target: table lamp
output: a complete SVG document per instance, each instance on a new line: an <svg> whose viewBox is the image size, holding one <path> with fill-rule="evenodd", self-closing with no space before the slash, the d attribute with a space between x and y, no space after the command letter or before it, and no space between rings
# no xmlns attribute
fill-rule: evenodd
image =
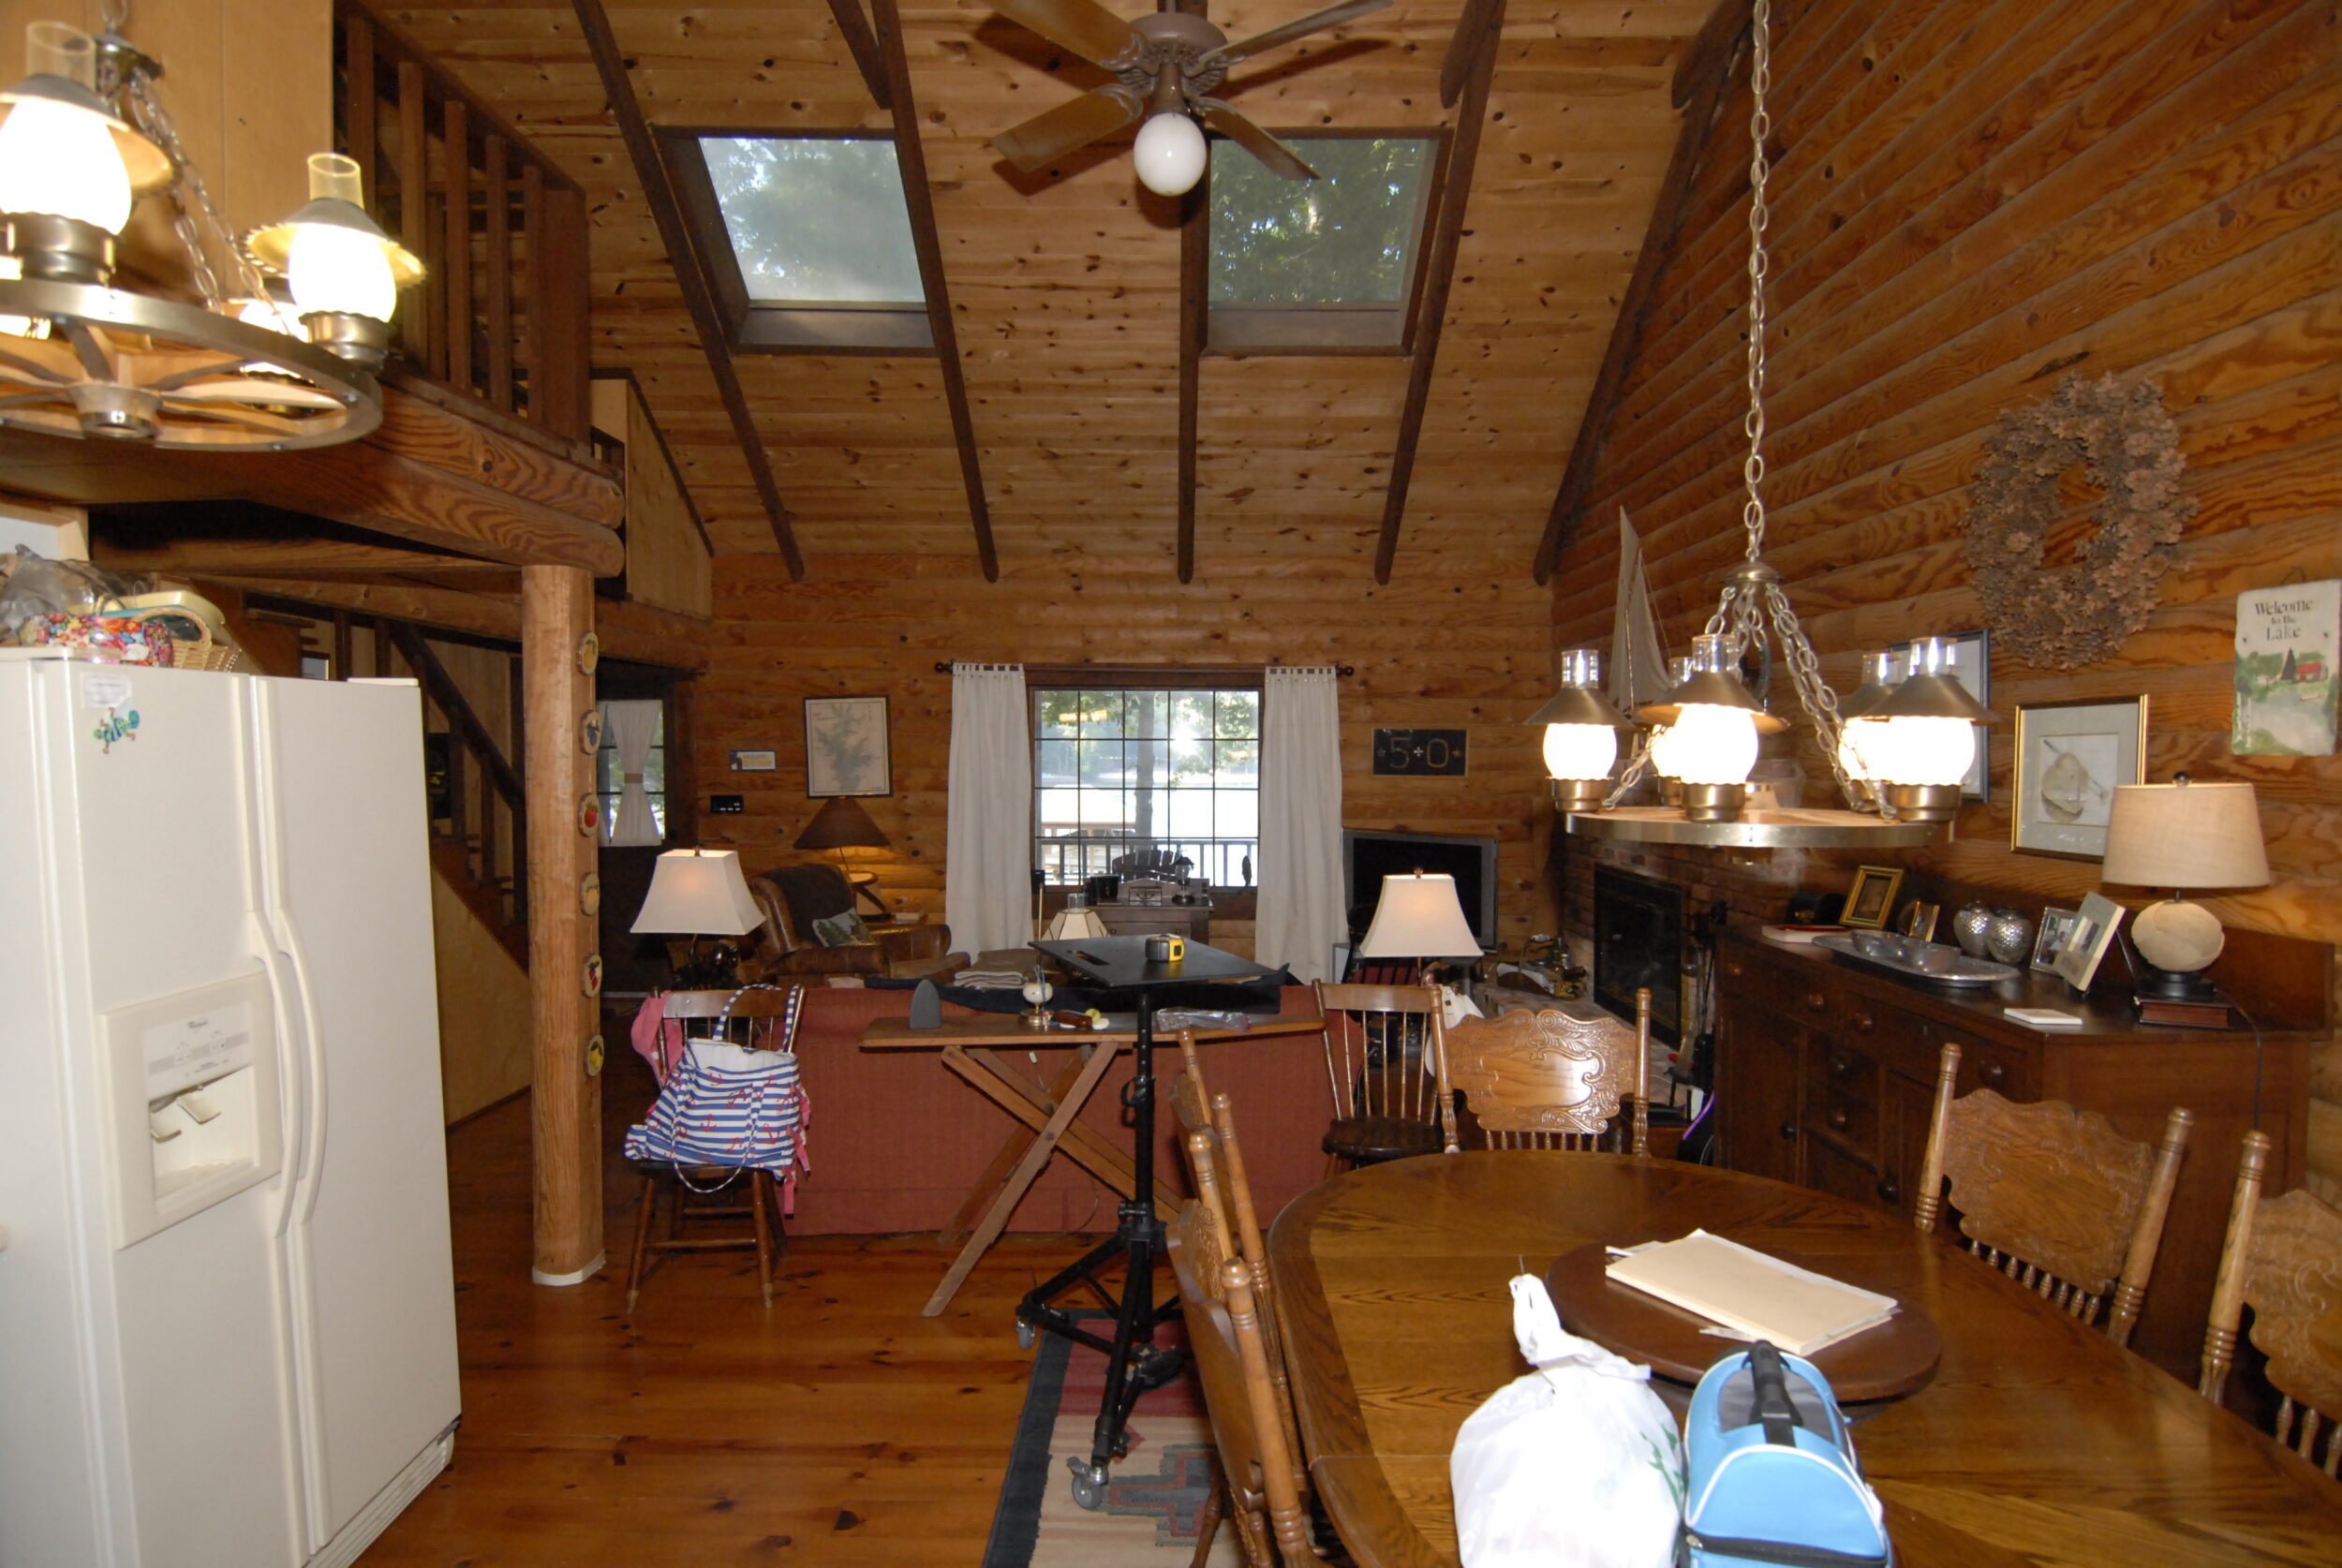
<svg viewBox="0 0 2342 1568"><path fill-rule="evenodd" d="M1085 904L1071 902L1085 895L1076 894L1069 895L1069 904L1049 921L1044 940L1069 940L1104 938L1112 935L1098 914Z"/></svg>
<svg viewBox="0 0 2342 1568"><path fill-rule="evenodd" d="M843 851L850 849L890 849L892 841L855 797L837 796L827 800L793 842L794 849L831 852L832 859L856 895L870 899L882 919L890 913L872 887L876 872L864 871L858 881Z"/></svg>
<svg viewBox="0 0 2342 1568"><path fill-rule="evenodd" d="M2183 771L2168 785L2118 785L2113 791L2101 881L2172 890L2172 897L2142 910L2131 924L2132 942L2149 969L2138 984L2142 998L2212 1001L2217 995L2202 974L2226 945L2219 919L2201 905L2186 905L2177 895L2190 889L2260 887L2271 881L2253 785L2246 783L2196 783Z"/></svg>
<svg viewBox="0 0 2342 1568"><path fill-rule="evenodd" d="M748 889L735 851L687 849L665 851L658 857L650 888L630 930L634 932L690 937L690 959L676 967L675 983L678 989L736 985L739 949L731 942L720 942L703 958L699 946L704 937L738 937L755 929L764 920Z"/></svg>
<svg viewBox="0 0 2342 1568"><path fill-rule="evenodd" d="M1463 914L1452 875L1416 872L1386 875L1371 925L1356 953L1362 958L1409 958L1422 963L1449 958L1478 960L1484 952Z"/></svg>

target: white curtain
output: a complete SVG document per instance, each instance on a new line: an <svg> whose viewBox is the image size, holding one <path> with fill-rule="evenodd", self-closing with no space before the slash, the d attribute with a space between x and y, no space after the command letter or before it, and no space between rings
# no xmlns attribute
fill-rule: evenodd
<svg viewBox="0 0 2342 1568"><path fill-rule="evenodd" d="M663 704L656 700L604 702L601 706L607 742L615 748L621 776L621 787L616 812L604 842L612 846L656 846L662 842L645 784L645 772L651 748L659 740Z"/></svg>
<svg viewBox="0 0 2342 1568"><path fill-rule="evenodd" d="M947 810L946 917L955 948L971 954L1024 946L1033 939L1030 886L1032 812L1031 749L1022 666L955 664Z"/></svg>
<svg viewBox="0 0 2342 1568"><path fill-rule="evenodd" d="M1341 857L1341 784L1336 673L1331 668L1270 668L1266 672L1262 720L1260 847L1255 957L1264 966L1286 965L1299 982L1327 979L1333 946L1347 939Z"/></svg>

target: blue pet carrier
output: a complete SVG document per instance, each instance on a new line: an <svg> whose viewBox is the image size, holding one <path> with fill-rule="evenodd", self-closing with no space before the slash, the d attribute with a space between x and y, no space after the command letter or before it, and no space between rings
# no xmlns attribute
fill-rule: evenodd
<svg viewBox="0 0 2342 1568"><path fill-rule="evenodd" d="M1678 1562L1688 1568L1788 1565L1792 1568L1888 1568L1892 1560L1877 1497L1862 1479L1849 1432L1825 1377L1809 1363L1759 1340L1712 1364L1697 1386L1686 1423L1687 1491Z"/></svg>

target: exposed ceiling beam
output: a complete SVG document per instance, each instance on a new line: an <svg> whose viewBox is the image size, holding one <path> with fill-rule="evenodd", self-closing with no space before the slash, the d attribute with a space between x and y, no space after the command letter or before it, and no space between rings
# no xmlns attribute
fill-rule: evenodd
<svg viewBox="0 0 2342 1568"><path fill-rule="evenodd" d="M1675 150L1654 203L1651 223L1638 255L1534 561L1534 581L1546 584L1577 534L1579 522L1649 320L1657 285L1689 214L1697 177L1739 60L1746 48L1752 9L1750 0L1725 0L1685 50L1673 82L1672 102L1684 112Z"/></svg>
<svg viewBox="0 0 2342 1568"><path fill-rule="evenodd" d="M998 582L1000 573L962 366L947 291L939 236L897 0L872 0L875 32L889 90L880 103L889 105L914 244L924 283L929 319L958 453L963 482L981 568L986 582Z"/></svg>
<svg viewBox="0 0 2342 1568"><path fill-rule="evenodd" d="M1490 12L1502 0L1467 0L1441 67L1440 99L1443 109L1453 109L1466 87L1479 43L1489 31Z"/></svg>
<svg viewBox="0 0 2342 1568"><path fill-rule="evenodd" d="M729 330L717 308L702 259L693 244L669 172L633 88L602 0L572 0L572 5L648 206L656 223L755 489L767 512L775 540L793 582L801 582L806 574L803 556L732 359Z"/></svg>
<svg viewBox="0 0 2342 1568"><path fill-rule="evenodd" d="M204 575L328 580L421 574L486 578L515 583L513 567L499 562L330 540L284 538L202 538L177 540L151 547L119 547L107 543L102 530L92 545L98 562L114 570L175 577Z"/></svg>
<svg viewBox="0 0 2342 1568"><path fill-rule="evenodd" d="M893 100L884 60L860 0L829 0L829 6L843 39L879 108L892 110Z"/></svg>
<svg viewBox="0 0 2342 1568"><path fill-rule="evenodd" d="M1426 256L1427 282L1420 295L1407 391L1401 411L1374 567L1375 583L1386 585L1390 579L1448 301L1505 11L1505 0L1491 0L1484 6L1469 6L1459 20L1458 37L1449 53L1469 51L1471 65L1463 83L1430 248Z"/></svg>
<svg viewBox="0 0 2342 1568"><path fill-rule="evenodd" d="M1208 282L1209 263L1209 166L1202 179L1183 199L1180 230L1178 469L1178 485L1177 554L1178 581L1190 584L1193 576L1201 362L1208 332Z"/></svg>

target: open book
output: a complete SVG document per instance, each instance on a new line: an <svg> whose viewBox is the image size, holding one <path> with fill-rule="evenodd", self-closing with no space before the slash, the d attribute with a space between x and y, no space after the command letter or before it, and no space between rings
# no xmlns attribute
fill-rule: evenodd
<svg viewBox="0 0 2342 1568"><path fill-rule="evenodd" d="M1898 1309L1895 1300L1796 1266L1727 1239L1697 1230L1680 1240L1651 1244L1609 1261L1608 1278L1711 1320L1734 1338L1769 1340L1788 1354L1807 1355L1886 1321Z"/></svg>

